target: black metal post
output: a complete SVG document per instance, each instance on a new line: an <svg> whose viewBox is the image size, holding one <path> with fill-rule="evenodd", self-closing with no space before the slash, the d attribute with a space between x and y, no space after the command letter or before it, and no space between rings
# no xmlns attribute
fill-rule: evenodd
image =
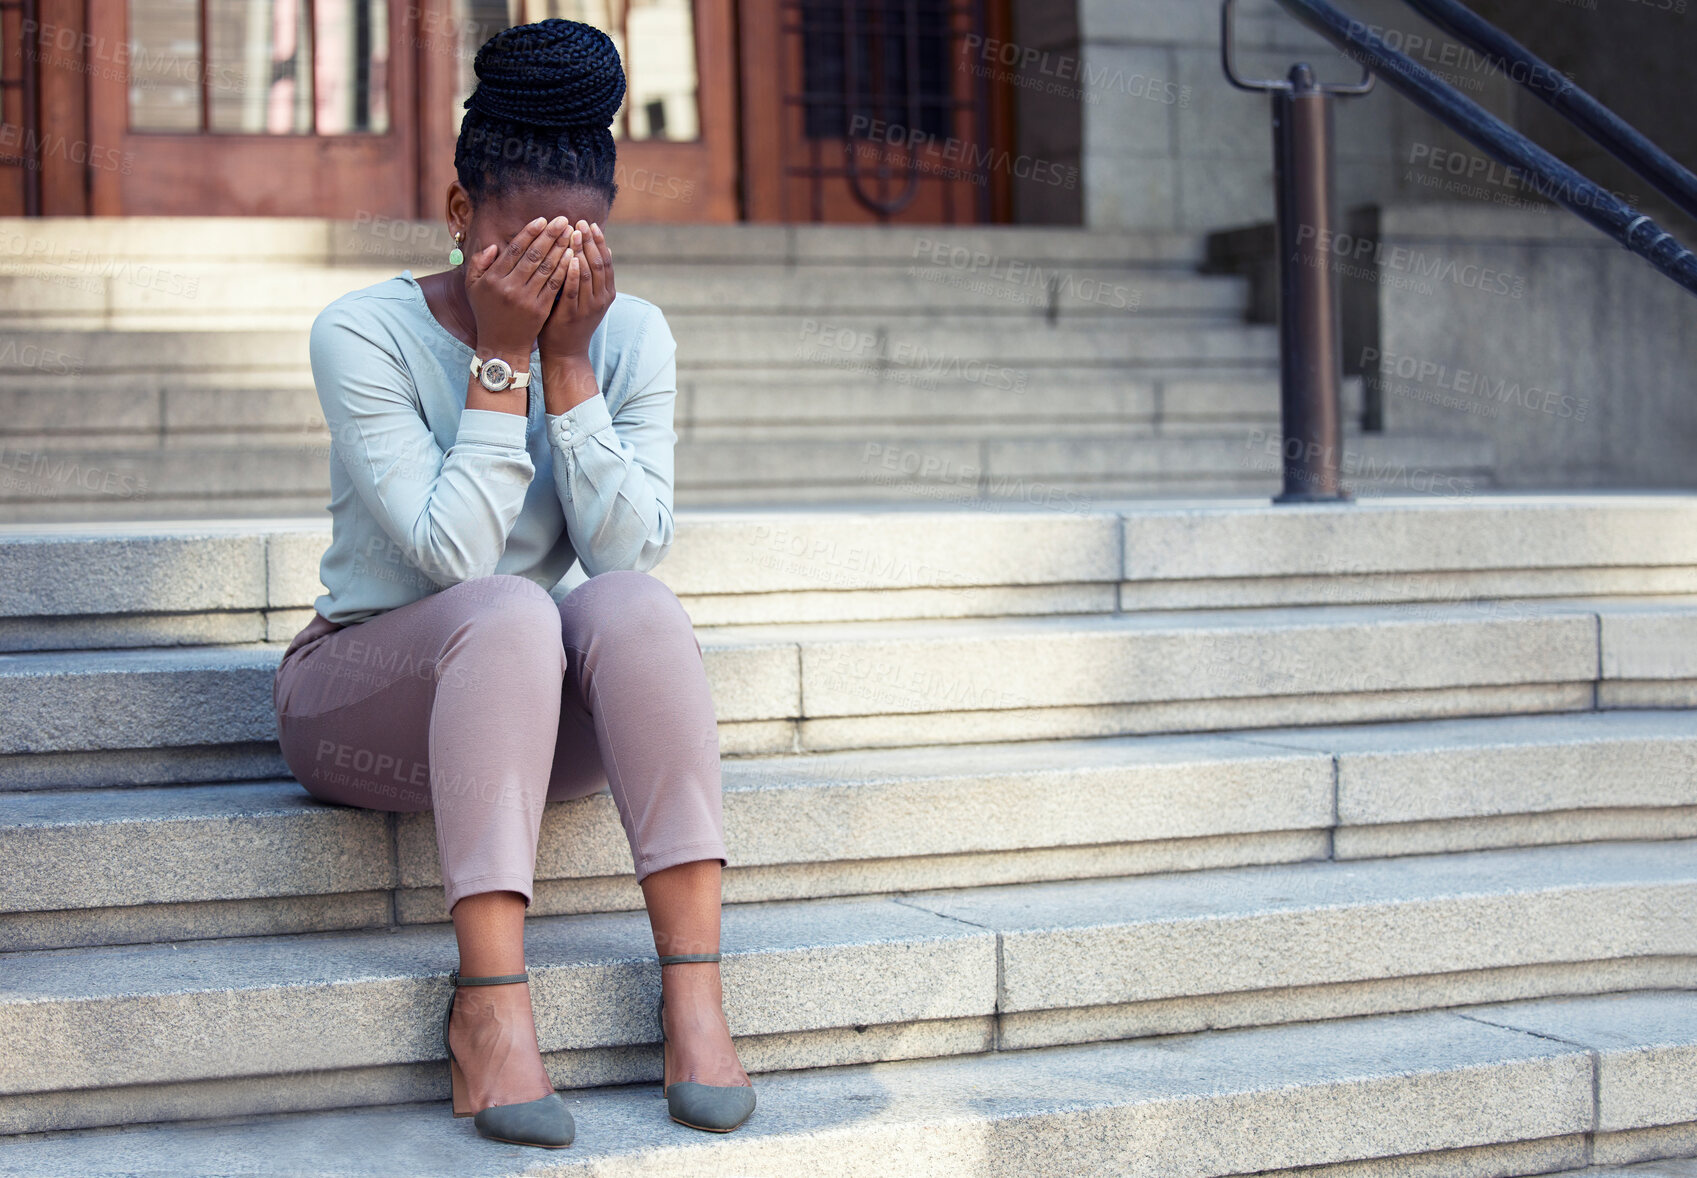
<svg viewBox="0 0 1697 1178"><path fill-rule="evenodd" d="M1295 64L1285 79L1252 79L1241 76L1235 66L1233 17L1238 0L1223 0L1221 12L1221 61L1226 80L1239 89L1272 94L1280 344L1282 492L1274 503L1339 502L1352 498L1342 485L1341 336L1337 278L1331 247L1335 243L1331 99L1365 95L1373 89L1374 77L1367 70L1356 84L1319 83L1308 63Z"/></svg>
<svg viewBox="0 0 1697 1178"><path fill-rule="evenodd" d="M1279 291L1283 491L1274 502L1336 501L1350 498L1342 485L1341 338L1336 276L1330 247L1335 242L1331 96L1318 85L1310 65L1298 62L1289 73L1290 87L1272 92Z"/></svg>

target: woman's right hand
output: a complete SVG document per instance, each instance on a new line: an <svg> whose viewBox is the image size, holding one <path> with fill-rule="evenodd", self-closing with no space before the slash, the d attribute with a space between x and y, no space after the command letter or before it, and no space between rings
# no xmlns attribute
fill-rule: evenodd
<svg viewBox="0 0 1697 1178"><path fill-rule="evenodd" d="M503 246L495 241L466 260L465 290L476 321L478 350L506 356L528 357L566 277L566 268L561 264L571 238L571 221L562 215L549 222L539 217L528 224Z"/></svg>

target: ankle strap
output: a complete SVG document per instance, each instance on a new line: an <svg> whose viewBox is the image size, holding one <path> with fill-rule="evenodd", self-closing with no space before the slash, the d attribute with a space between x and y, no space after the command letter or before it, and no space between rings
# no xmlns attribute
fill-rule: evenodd
<svg viewBox="0 0 1697 1178"><path fill-rule="evenodd" d="M672 964L698 962L719 962L721 953L714 952L705 954L664 955L658 958L659 964L663 966Z"/></svg>
<svg viewBox="0 0 1697 1178"><path fill-rule="evenodd" d="M487 985L523 982L528 979L528 971L510 975L475 977L464 977L459 975L457 969L450 975L456 985Z"/></svg>

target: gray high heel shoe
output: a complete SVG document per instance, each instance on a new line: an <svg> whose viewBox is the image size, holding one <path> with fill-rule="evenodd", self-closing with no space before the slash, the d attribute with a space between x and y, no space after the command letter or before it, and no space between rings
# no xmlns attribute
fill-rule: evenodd
<svg viewBox="0 0 1697 1178"><path fill-rule="evenodd" d="M663 1090L671 1119L687 1126L708 1131L724 1133L736 1129L752 1114L756 1101L752 1086L715 1086L693 1081L684 1081L665 1086L663 1076ZM694 962L719 962L720 953L659 956L659 965ZM658 1013L663 1049L666 1039L663 1011L663 991Z"/></svg>
<svg viewBox="0 0 1697 1178"><path fill-rule="evenodd" d="M458 986L516 983L528 981L528 971L513 975L478 977L461 977L456 968L451 975L455 985L443 1021L443 1042L450 1063L453 1113L455 1117L473 1116L476 1129L483 1137L511 1143L556 1148L568 1147L575 1138L575 1122L557 1090L533 1101L505 1105L494 1105L474 1113L470 1108L465 1078L449 1044L448 1032Z"/></svg>

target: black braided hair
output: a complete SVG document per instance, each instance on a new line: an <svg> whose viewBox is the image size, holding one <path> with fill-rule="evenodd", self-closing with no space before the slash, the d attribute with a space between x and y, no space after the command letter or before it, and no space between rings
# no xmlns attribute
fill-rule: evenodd
<svg viewBox="0 0 1697 1178"><path fill-rule="evenodd" d="M609 128L626 92L625 76L615 45L605 33L588 24L551 17L540 22L510 27L489 38L476 53L473 67L480 81L467 101L454 157L458 179L476 204L486 194L534 186L577 185L599 193L610 205L615 195L616 144Z"/></svg>

